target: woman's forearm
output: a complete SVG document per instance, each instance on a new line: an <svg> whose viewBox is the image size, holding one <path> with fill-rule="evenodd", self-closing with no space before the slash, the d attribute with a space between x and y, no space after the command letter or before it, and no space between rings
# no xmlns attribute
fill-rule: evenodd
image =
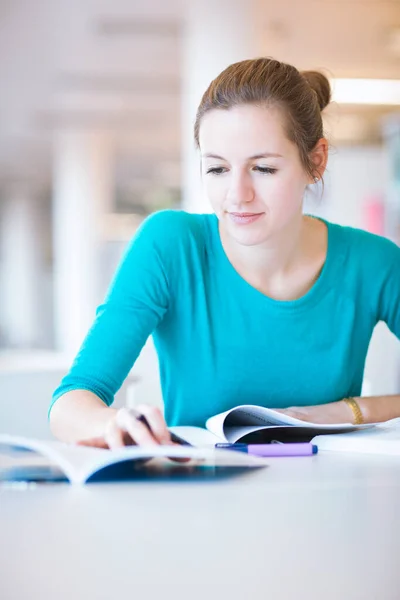
<svg viewBox="0 0 400 600"><path fill-rule="evenodd" d="M314 423L321 424L355 423L355 416L351 408L345 400L341 400L324 404L311 405L307 406L294 406L284 409L277 409L279 412L298 419ZM353 397L359 405L365 423L383 422L395 418L400 417L400 395L364 397Z"/></svg>
<svg viewBox="0 0 400 600"><path fill-rule="evenodd" d="M92 392L84 390L73 390L62 395L54 404L50 412L50 427L53 435L62 441L72 443L102 435L106 424L116 414L116 409L110 408L97 396Z"/></svg>
<svg viewBox="0 0 400 600"><path fill-rule="evenodd" d="M359 405L365 422L366 423L383 422L400 416L400 395L386 395L384 396L363 397L355 398Z"/></svg>

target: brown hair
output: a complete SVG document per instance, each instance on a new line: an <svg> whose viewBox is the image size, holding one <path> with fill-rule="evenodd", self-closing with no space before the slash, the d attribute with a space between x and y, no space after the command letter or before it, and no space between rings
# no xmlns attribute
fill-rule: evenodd
<svg viewBox="0 0 400 600"><path fill-rule="evenodd" d="M321 111L329 104L331 97L330 83L324 75L317 71L307 71L299 72L294 66L269 58L259 58L235 63L229 66L212 81L202 98L197 112L194 130L196 145L199 146L199 131L201 120L208 111L215 109L228 110L236 106L251 104L268 107L279 107L285 118L285 127L288 138L297 145L301 161L306 172L312 177L315 173L315 167L311 160L310 153L320 138L324 137Z"/></svg>

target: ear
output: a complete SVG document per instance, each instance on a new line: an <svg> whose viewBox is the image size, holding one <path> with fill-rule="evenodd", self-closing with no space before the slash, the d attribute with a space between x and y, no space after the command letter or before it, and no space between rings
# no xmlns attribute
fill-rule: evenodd
<svg viewBox="0 0 400 600"><path fill-rule="evenodd" d="M325 171L328 159L328 142L326 138L320 138L311 153L311 159L314 166L313 175L310 179L310 183L315 183L314 177L318 177L318 181L321 179Z"/></svg>

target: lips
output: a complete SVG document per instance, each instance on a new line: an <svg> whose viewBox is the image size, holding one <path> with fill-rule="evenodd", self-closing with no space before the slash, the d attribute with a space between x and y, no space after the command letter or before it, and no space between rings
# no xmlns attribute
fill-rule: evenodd
<svg viewBox="0 0 400 600"><path fill-rule="evenodd" d="M264 213L247 213L229 212L228 214L230 218L235 224L244 225L252 223L259 219L259 218L263 216Z"/></svg>

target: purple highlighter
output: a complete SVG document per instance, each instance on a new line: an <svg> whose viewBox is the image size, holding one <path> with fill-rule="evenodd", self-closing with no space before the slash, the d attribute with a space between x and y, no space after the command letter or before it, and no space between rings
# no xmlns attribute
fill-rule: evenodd
<svg viewBox="0 0 400 600"><path fill-rule="evenodd" d="M318 452L318 447L310 443L283 443L261 444L229 443L218 443L214 446L217 448L226 449L247 453L254 456L265 457L277 457L312 456Z"/></svg>

